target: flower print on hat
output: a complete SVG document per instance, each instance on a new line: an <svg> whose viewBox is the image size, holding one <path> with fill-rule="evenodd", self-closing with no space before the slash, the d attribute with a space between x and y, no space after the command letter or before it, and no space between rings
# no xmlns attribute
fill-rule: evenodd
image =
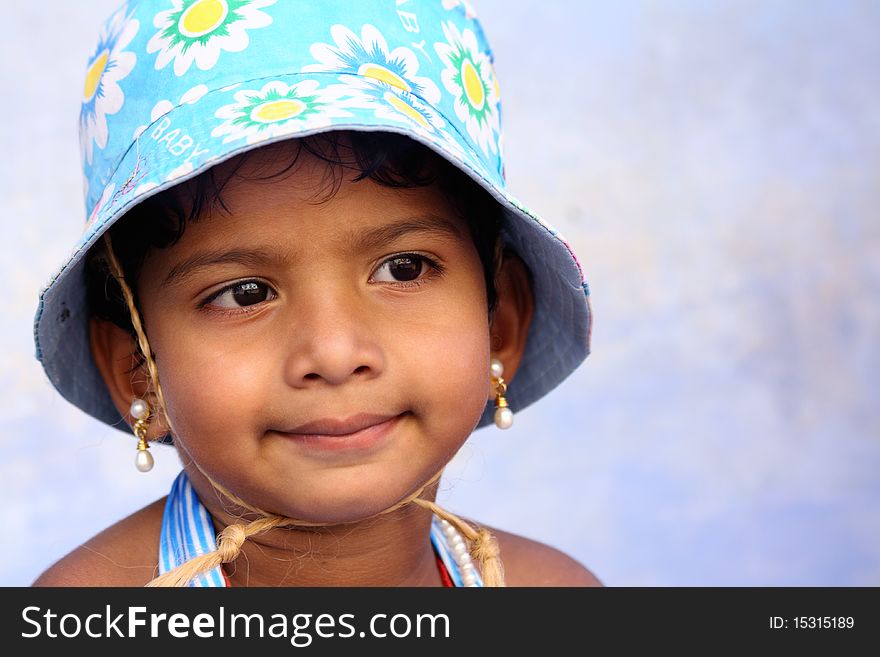
<svg viewBox="0 0 880 657"><path fill-rule="evenodd" d="M86 224L84 228L84 232L88 232L91 228L104 207L109 202L113 195L116 186L115 182L111 181L104 186L102 193L89 216Z"/></svg>
<svg viewBox="0 0 880 657"><path fill-rule="evenodd" d="M469 135L485 154L497 153L496 136L500 129L497 86L489 59L479 47L474 32L467 28L461 33L453 22L447 22L442 25L447 42L435 43L435 50L445 65L441 78L446 88L455 98L454 105L457 116L465 125Z"/></svg>
<svg viewBox="0 0 880 657"><path fill-rule="evenodd" d="M414 94L432 105L436 105L440 97L440 90L430 78L417 75L419 67L418 58L410 48L399 46L390 52L385 38L377 28L368 24L363 26L360 37L347 27L338 24L332 26L330 32L336 46L323 43L314 43L310 49L311 55L321 63L304 66L302 72L336 72L344 76L355 76L365 78L381 86L376 86L378 96L389 87Z"/></svg>
<svg viewBox="0 0 880 657"><path fill-rule="evenodd" d="M334 86L321 89L318 81L305 80L289 85L281 81L274 80L267 83L259 90L243 89L236 92L234 96L235 102L224 106L216 111L215 116L226 121L212 131L211 137L224 137L223 144L246 137L246 143L251 144L282 135L329 126L334 118L350 117L351 113L339 108L338 97L339 89Z"/></svg>
<svg viewBox="0 0 880 657"><path fill-rule="evenodd" d="M442 0L442 5L444 9L451 10L459 7L464 10L465 16L468 19L476 18L477 14L472 4L467 0Z"/></svg>
<svg viewBox="0 0 880 657"><path fill-rule="evenodd" d="M419 62L415 52L404 46L399 46L390 52L385 38L377 28L368 24L363 26L360 37L346 26L336 24L330 31L336 45L316 43L311 46L310 53L320 63L303 66L303 72L335 72L346 85L359 89L366 97L376 100L372 105L377 116L407 123L412 122L420 129L432 132L446 123L428 106L437 106L441 93L438 87L430 78L418 76Z"/></svg>
<svg viewBox="0 0 880 657"><path fill-rule="evenodd" d="M184 75L193 63L201 70L207 70L215 66L222 51L239 52L246 49L250 43L247 30L267 27L272 21L272 17L260 10L273 4L277 0L171 0L173 7L155 14L153 25L160 30L147 43L147 53L159 52L155 64L157 71L173 60L173 72L178 76Z"/></svg>
<svg viewBox="0 0 880 657"><path fill-rule="evenodd" d="M108 130L106 116L119 112L125 102L124 94L118 83L132 71L136 62L136 54L125 50L139 29L139 21L130 19L125 7L112 15L105 24L99 37L99 41L94 53L89 59L84 87L80 117L80 138L82 155L88 163L92 163L94 145L102 149L107 146Z"/></svg>
<svg viewBox="0 0 880 657"><path fill-rule="evenodd" d="M407 125L411 130L432 140L449 153L460 159L466 159L466 153L463 147L449 134L446 122L436 109L413 94L402 90L380 89L376 94L375 84L362 81L350 81L348 84L353 94L355 89L363 91L367 88L372 88L362 95L358 106L372 109L376 117ZM358 100L352 100L353 104Z"/></svg>
<svg viewBox="0 0 880 657"><path fill-rule="evenodd" d="M174 103L166 98L159 101L153 106L150 116L150 123L154 123L164 115L170 112L177 106L187 104L193 104L203 97L209 90L208 86L204 84L199 84L187 90L180 98L178 103ZM134 130L133 139L136 139L146 131L149 125L140 125Z"/></svg>
<svg viewBox="0 0 880 657"><path fill-rule="evenodd" d="M345 25L332 25L330 32L335 44L316 43L311 46L310 53L319 63L303 66L302 72L328 72L337 73L346 90L348 106L372 109L376 117L401 123L422 134L441 138L446 150L460 158L464 157L464 149L444 131L447 123L435 108L441 98L441 91L430 78L417 75L420 61L414 51L403 45L390 50L385 38L378 28L369 24L363 25L360 36Z"/></svg>

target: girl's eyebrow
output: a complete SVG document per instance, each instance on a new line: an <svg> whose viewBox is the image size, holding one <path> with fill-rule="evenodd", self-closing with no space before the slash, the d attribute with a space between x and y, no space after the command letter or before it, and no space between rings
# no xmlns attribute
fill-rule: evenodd
<svg viewBox="0 0 880 657"><path fill-rule="evenodd" d="M197 253L185 259L172 267L161 284L160 288L166 288L181 284L189 277L200 269L223 264L239 264L247 266L263 266L280 260L279 256L261 249L221 249Z"/></svg>
<svg viewBox="0 0 880 657"><path fill-rule="evenodd" d="M355 252L376 250L406 234L417 232L452 237L463 240L465 237L458 226L446 217L432 214L427 214L420 216L414 216L368 230L361 234L351 236L351 242Z"/></svg>
<svg viewBox="0 0 880 657"><path fill-rule="evenodd" d="M438 215L429 214L422 216L415 216L368 230L360 234L349 235L347 241L354 253L375 250L405 235L413 233L424 233L455 238L461 240L466 239L459 227L449 219ZM247 266L262 266L282 263L286 258L276 252L258 248L248 249L235 248L213 250L196 253L173 266L159 287L166 288L178 285L200 269L223 264L239 264Z"/></svg>

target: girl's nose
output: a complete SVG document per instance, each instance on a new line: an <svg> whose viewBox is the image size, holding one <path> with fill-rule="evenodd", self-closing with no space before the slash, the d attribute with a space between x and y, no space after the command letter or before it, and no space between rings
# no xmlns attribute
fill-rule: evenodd
<svg viewBox="0 0 880 657"><path fill-rule="evenodd" d="M286 343L288 351L284 375L292 387L308 387L325 383L335 385L341 384L352 378L368 379L379 375L384 366L383 352L377 338L375 323L371 321L363 300L353 293L349 294L328 292L326 288L311 295L308 301L299 294L296 305L291 309L292 318Z"/></svg>

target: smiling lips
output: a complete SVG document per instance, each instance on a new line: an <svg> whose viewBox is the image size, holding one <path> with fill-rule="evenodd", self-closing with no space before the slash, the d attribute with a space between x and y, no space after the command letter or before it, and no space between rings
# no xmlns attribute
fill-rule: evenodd
<svg viewBox="0 0 880 657"><path fill-rule="evenodd" d="M401 415L379 415L362 413L343 420L328 418L320 419L278 432L304 445L326 451L364 450L377 446L396 424Z"/></svg>

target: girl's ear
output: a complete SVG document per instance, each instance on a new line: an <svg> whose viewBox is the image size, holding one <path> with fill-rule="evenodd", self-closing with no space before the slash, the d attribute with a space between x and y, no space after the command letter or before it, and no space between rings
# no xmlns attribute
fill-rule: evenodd
<svg viewBox="0 0 880 657"><path fill-rule="evenodd" d="M534 298L530 275L526 266L517 254L509 250L505 250L501 267L496 278L497 304L490 328L490 347L492 356L502 361L504 368L503 379L510 385L519 366L525 350L528 332L534 313ZM495 395L490 379L488 399L492 399Z"/></svg>
<svg viewBox="0 0 880 657"><path fill-rule="evenodd" d="M121 328L110 321L94 318L90 320L90 345L93 359L104 381L113 402L120 415L131 425L130 409L133 399L145 399L154 410L147 433L147 440L159 439L169 432L164 419L164 414L157 412L158 403L154 395L149 392L151 388L149 376L146 367L138 363L136 342L129 332Z"/></svg>

